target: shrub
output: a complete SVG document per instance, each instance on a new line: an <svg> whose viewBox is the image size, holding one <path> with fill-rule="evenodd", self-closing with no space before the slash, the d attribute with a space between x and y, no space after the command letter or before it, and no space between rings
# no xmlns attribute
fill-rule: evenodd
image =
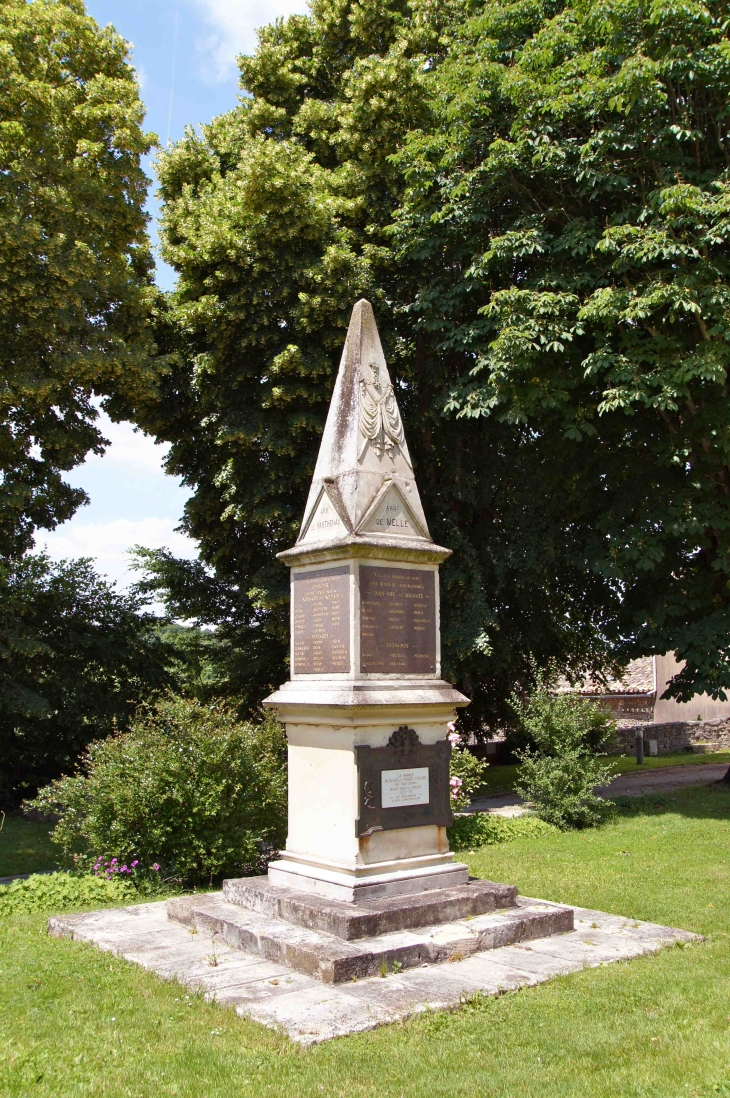
<svg viewBox="0 0 730 1098"><path fill-rule="evenodd" d="M543 820L561 829L591 827L602 819L606 809L612 803L594 794L595 785L607 784L612 772L597 757L579 752L568 752L559 758L524 752L520 753L522 764L516 791L532 803L538 816Z"/></svg>
<svg viewBox="0 0 730 1098"><path fill-rule="evenodd" d="M515 754L526 749L545 754L556 753L566 747L566 736L569 728L570 743L592 753L602 753L615 738L615 724L606 710L580 695L557 691L558 671L554 664L540 670L533 660L532 667L535 683L532 693L526 698L514 695L510 698L510 707L517 718L508 731L509 742Z"/></svg>
<svg viewBox="0 0 730 1098"><path fill-rule="evenodd" d="M555 832L556 828L538 817L531 815L509 818L483 813L456 816L453 827L449 830L449 841L451 850L456 851L468 850L482 846L499 844L521 838L531 838Z"/></svg>
<svg viewBox="0 0 730 1098"><path fill-rule="evenodd" d="M19 880L0 888L0 917L37 911L61 911L76 907L96 907L108 904L123 904L134 898L134 891L131 886L117 878L110 880L89 876L74 876L68 873L59 873L34 875L25 880Z"/></svg>
<svg viewBox="0 0 730 1098"><path fill-rule="evenodd" d="M285 739L282 727L268 714L258 723L241 723L225 704L205 705L193 699L170 697L139 711L130 731L92 744L85 754L81 772L48 785L29 805L60 818L50 837L62 847L67 864L105 876L104 863L130 867L136 861L135 877L147 868L157 878L192 886L225 875L240 875L255 872L266 852L282 844L286 831L286 776Z"/></svg>
<svg viewBox="0 0 730 1098"><path fill-rule="evenodd" d="M526 700L513 696L511 703L524 739L531 745L515 752L521 763L516 791L532 803L541 819L561 829L594 826L611 802L596 796L593 789L598 785L608 784L612 770L601 761L600 748L614 734L615 726L606 713L594 703L577 695L553 693L551 677L538 675L535 691Z"/></svg>
<svg viewBox="0 0 730 1098"><path fill-rule="evenodd" d="M469 805L471 798L484 781L484 776L488 763L479 760L469 752L464 743L463 737L457 732L454 722L449 722L448 729L448 737L452 747L452 753L450 763L450 788L452 809L456 811Z"/></svg>

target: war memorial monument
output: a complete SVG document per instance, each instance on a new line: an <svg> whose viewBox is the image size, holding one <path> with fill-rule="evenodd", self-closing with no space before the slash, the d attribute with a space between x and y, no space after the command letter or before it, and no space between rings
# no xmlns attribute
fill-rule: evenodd
<svg viewBox="0 0 730 1098"><path fill-rule="evenodd" d="M454 1006L476 991L492 994L592 965L632 957L693 934L518 896L516 886L472 878L449 849L450 804L448 723L469 700L440 677L439 566L451 553L431 540L413 471L401 418L370 303L362 300L354 308L297 544L279 556L291 573L291 661L289 681L265 701L285 723L288 746L288 839L266 876L225 880L222 892L176 897L165 902L50 919L50 932L96 943L269 1025L280 1026L303 1045L365 1029L432 1007Z"/></svg>

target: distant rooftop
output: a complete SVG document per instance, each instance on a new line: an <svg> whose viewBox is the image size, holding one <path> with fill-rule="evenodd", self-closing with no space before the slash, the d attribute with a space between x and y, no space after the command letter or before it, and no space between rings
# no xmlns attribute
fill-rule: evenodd
<svg viewBox="0 0 730 1098"><path fill-rule="evenodd" d="M608 678L605 684L588 677L580 682L573 686L564 678L559 679L558 692L573 692L585 695L652 695L655 689L654 678L653 656L638 658L631 661L622 675L618 678Z"/></svg>

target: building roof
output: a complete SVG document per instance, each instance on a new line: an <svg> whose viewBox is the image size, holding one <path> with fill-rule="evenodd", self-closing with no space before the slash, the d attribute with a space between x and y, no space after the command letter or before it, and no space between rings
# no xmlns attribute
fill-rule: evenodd
<svg viewBox="0 0 730 1098"><path fill-rule="evenodd" d="M653 656L632 660L619 678L607 678L606 684L589 677L572 686L564 677L558 682L558 692L574 692L583 695L653 695L655 690Z"/></svg>

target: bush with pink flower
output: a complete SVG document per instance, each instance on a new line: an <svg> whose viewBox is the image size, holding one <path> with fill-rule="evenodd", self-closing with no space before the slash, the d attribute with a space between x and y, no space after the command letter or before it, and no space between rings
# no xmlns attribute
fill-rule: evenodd
<svg viewBox="0 0 730 1098"><path fill-rule="evenodd" d="M50 837L62 847L67 863L76 870L106 880L128 881L138 887L209 884L223 876L242 876L262 870L264 861L283 844L286 834L287 775L285 731L270 714L257 721L241 721L232 707L220 703L206 705L190 698L170 697L139 710L128 732L90 744L78 773L58 780L42 790L30 806L59 817Z"/></svg>
<svg viewBox="0 0 730 1098"><path fill-rule="evenodd" d="M476 758L466 747L465 737L458 731L455 722L449 722L447 729L447 736L452 748L450 767L450 793L452 810L457 812L467 807L475 793L484 784L485 772L488 764Z"/></svg>

